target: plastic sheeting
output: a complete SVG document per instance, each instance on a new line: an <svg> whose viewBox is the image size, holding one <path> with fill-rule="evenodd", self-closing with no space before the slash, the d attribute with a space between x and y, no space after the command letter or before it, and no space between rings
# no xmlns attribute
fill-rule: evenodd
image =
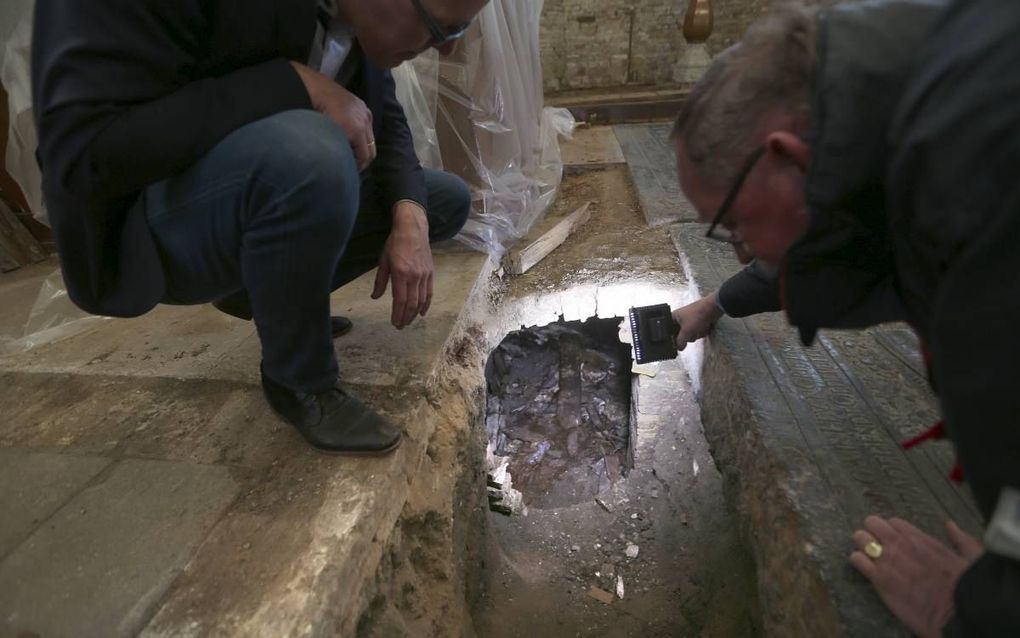
<svg viewBox="0 0 1020 638"><path fill-rule="evenodd" d="M1 0L0 5L0 81L9 95L10 135L5 160L8 171L21 188L35 217L41 221L46 220L41 187L41 176L35 157L37 141L32 112L30 70L30 49L34 0Z"/></svg>
<svg viewBox="0 0 1020 638"><path fill-rule="evenodd" d="M494 0L485 7L453 55L441 59L432 52L400 67L395 73L399 97L404 105L420 158L425 166L444 169L460 176L472 187L474 203L472 215L459 239L475 249L498 254L527 233L552 202L562 177L563 167L560 156L558 136L571 136L575 122L568 110L544 108L543 84L539 47L539 24L543 0Z"/></svg>
<svg viewBox="0 0 1020 638"><path fill-rule="evenodd" d="M439 54L434 49L430 49L413 60L406 62L393 70L398 100L404 108L406 117L414 139L416 152L420 161L424 167L439 170L443 168L442 156L437 131Z"/></svg>
<svg viewBox="0 0 1020 638"><path fill-rule="evenodd" d="M0 5L0 81L7 93L10 122L9 139L5 159L7 171L20 186L34 216L43 223L47 222L41 187L41 175L35 157L37 140L32 111L30 71L30 49L34 0L1 0ZM88 315L73 305L66 293L60 271L56 270L40 282L36 300L23 326L0 332L0 354L10 354L77 333L103 319Z"/></svg>
<svg viewBox="0 0 1020 638"><path fill-rule="evenodd" d="M75 306L68 296L59 268L42 280L37 296L24 324L20 329L9 331L0 331L0 355L9 355L28 350L34 347L77 334L108 318L88 315Z"/></svg>

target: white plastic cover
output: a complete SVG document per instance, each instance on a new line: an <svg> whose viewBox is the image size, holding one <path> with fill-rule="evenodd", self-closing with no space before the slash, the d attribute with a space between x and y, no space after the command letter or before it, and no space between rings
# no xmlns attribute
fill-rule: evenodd
<svg viewBox="0 0 1020 638"><path fill-rule="evenodd" d="M32 111L30 71L30 49L34 0L0 0L0 81L7 93L10 122L9 139L5 159L7 171L20 186L34 216L43 223L47 222L41 187L41 175L35 157L37 140ZM60 272L56 270L40 282L37 298L23 326L14 330L0 331L0 354L11 354L82 331L101 319L88 315L73 305L67 295Z"/></svg>
<svg viewBox="0 0 1020 638"><path fill-rule="evenodd" d="M441 60L434 52L398 68L395 74L400 98L408 117L419 156L425 166L447 170L464 178L473 189L473 213L459 239L475 249L497 254L527 233L552 202L562 177L563 167L559 151L558 135L571 136L575 123L568 110L544 108L543 83L538 41L543 0L493 0L484 8L454 54Z"/></svg>

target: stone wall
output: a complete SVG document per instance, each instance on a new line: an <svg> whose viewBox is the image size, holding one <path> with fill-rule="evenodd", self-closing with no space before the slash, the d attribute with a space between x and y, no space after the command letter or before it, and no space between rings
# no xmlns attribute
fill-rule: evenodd
<svg viewBox="0 0 1020 638"><path fill-rule="evenodd" d="M768 12L771 8L789 4L791 0L713 0L714 16L714 27L713 36L706 42L712 56L728 47L740 39L746 29L754 20ZM800 0L804 5L830 5L848 0Z"/></svg>
<svg viewBox="0 0 1020 638"><path fill-rule="evenodd" d="M541 48L546 91L619 86L629 84L669 84L676 53L683 42L681 32L683 0L546 0L541 26Z"/></svg>
<svg viewBox="0 0 1020 638"><path fill-rule="evenodd" d="M684 44L681 27L688 0L545 0L541 27L541 50L546 92L581 89L618 87L626 85L668 85L672 83L673 67ZM715 54L735 42L754 19L788 0L714 0L715 30L708 42L710 53ZM831 4L840 0L805 0L809 4Z"/></svg>

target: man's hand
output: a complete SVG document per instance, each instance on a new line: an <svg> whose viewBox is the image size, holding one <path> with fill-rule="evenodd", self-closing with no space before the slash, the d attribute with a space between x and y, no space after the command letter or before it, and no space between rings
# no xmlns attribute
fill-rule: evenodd
<svg viewBox="0 0 1020 638"><path fill-rule="evenodd" d="M433 293L433 261L430 247L428 222L425 210L413 202L399 202L394 209L393 228L383 250L372 296L373 300L380 298L385 292L388 282L392 279L393 304L391 322L398 330L412 323L417 315L425 316L430 306Z"/></svg>
<svg viewBox="0 0 1020 638"><path fill-rule="evenodd" d="M852 538L859 549L850 555L851 564L870 581L885 604L900 621L913 633L924 638L940 636L943 627L953 615L953 593L960 576L984 552L981 544L964 532L953 522L947 522L946 531L956 549L951 548L899 518L886 519L870 515L864 522L865 529L856 531ZM868 544L877 541L881 546L881 554L874 560L863 551Z"/></svg>
<svg viewBox="0 0 1020 638"><path fill-rule="evenodd" d="M683 351L687 344L707 336L714 324L723 314L716 301L716 293L714 292L688 305L673 311L673 320L681 327L676 339L677 350Z"/></svg>
<svg viewBox="0 0 1020 638"><path fill-rule="evenodd" d="M326 116L341 127L345 131L357 158L359 172L365 170L376 157L376 146L372 127L373 119L371 112L362 100L326 76L296 62L291 62L305 86L314 109Z"/></svg>

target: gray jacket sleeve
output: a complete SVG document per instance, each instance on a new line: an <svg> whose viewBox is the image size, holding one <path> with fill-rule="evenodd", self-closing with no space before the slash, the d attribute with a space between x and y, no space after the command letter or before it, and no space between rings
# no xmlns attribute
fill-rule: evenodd
<svg viewBox="0 0 1020 638"><path fill-rule="evenodd" d="M756 260L722 284L717 293L719 306L729 316L738 318L766 312L773 312L781 310L781 304L777 273Z"/></svg>

